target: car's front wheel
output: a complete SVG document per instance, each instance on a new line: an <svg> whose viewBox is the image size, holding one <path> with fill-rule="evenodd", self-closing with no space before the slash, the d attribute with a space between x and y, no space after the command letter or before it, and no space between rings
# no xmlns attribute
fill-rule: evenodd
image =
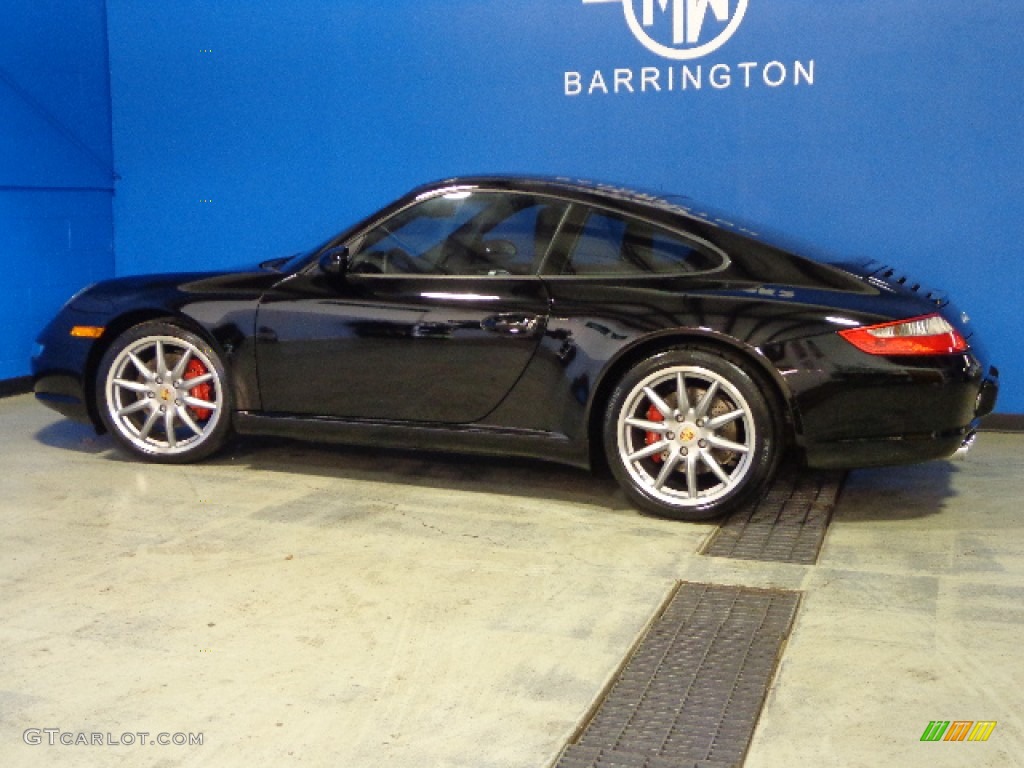
<svg viewBox="0 0 1024 768"><path fill-rule="evenodd" d="M98 408L105 425L120 445L130 453L154 461L169 463L185 463L206 457L224 445L230 428L229 396L224 365L215 351L196 334L169 322L151 321L130 328L115 340L105 354L98 369L97 388Z"/></svg>
<svg viewBox="0 0 1024 768"><path fill-rule="evenodd" d="M705 520L725 513L754 497L774 471L779 459L780 425L757 378L741 360L704 348L673 348L650 357L629 370L612 393L604 424L604 444L610 468L629 497L641 508L658 515L687 520Z"/></svg>

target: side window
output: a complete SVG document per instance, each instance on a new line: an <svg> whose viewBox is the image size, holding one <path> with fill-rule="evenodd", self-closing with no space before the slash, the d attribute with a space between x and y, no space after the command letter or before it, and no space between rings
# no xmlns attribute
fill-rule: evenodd
<svg viewBox="0 0 1024 768"><path fill-rule="evenodd" d="M536 272L565 210L565 205L559 201L530 195L492 192L457 192L429 199L400 212L366 235L353 254L349 270L355 273L446 275L528 275Z"/></svg>
<svg viewBox="0 0 1024 768"><path fill-rule="evenodd" d="M587 275L616 275L681 274L707 271L721 265L721 257L712 251L671 232L659 228L646 222L604 211L592 210L581 226L564 269L564 274Z"/></svg>

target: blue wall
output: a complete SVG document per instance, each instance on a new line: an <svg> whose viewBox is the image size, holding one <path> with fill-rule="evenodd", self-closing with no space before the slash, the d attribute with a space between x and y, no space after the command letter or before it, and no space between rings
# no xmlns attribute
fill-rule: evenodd
<svg viewBox="0 0 1024 768"><path fill-rule="evenodd" d="M840 251L889 259L934 285L949 288L976 319L1005 375L1001 411L1024 412L1024 365L1019 356L1018 286L1024 281L1022 197L1024 120L1016 92L1024 70L1017 37L1024 26L1024 3L979 0L966 6L959 0L848 0L751 0L738 30L719 49L690 61L674 61L649 52L629 30L622 3L573 0L394 0L385 4L316 0L274 2L183 0L162 4L109 0L115 142L122 179L116 200L118 272L224 265L291 252L324 237L419 182L460 172L515 171L580 175L683 191ZM654 38L673 44L667 18L656 1ZM614 92L614 69L631 70L633 91ZM720 88L710 82L714 65L727 65L732 84ZM657 67L660 89L641 89L644 68ZM724 29L709 12L699 45ZM687 90L679 89L683 65L691 67ZM608 92L593 88L595 70L600 70ZM701 89L692 87L700 65Z"/></svg>
<svg viewBox="0 0 1024 768"><path fill-rule="evenodd" d="M715 19L715 7L747 7L741 23L720 47L694 59L673 60L646 49L627 24L624 11L645 0L393 0L383 4L346 0L176 0L172 3L108 0L114 145L120 179L114 203L118 273L228 265L295 251L322 238L423 180L464 172L519 171L587 176L683 191L839 251L888 259L938 287L947 287L974 317L1003 372L1002 412L1024 412L1024 362L1018 352L1017 288L1024 276L1018 245L1024 238L1023 114L1016 91L1024 72L1016 38L1024 25L1024 4L990 0L846 0L713 0L695 43L673 41L668 17L654 0L652 39L678 49L707 44L727 27Z"/></svg>
<svg viewBox="0 0 1024 768"><path fill-rule="evenodd" d="M0 33L0 265L5 281L0 300L0 326L5 330L0 347L0 380L28 375L28 361L36 334L67 298L85 284L114 274L111 196L113 181L105 16L103 0L79 0L74 3L40 0L5 0Z"/></svg>

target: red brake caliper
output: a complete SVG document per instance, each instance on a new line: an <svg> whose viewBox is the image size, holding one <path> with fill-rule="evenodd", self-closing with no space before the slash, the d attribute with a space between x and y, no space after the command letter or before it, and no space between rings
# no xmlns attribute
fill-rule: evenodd
<svg viewBox="0 0 1024 768"><path fill-rule="evenodd" d="M663 422L664 418L660 411L652 404L648 410L646 416L648 421L657 422ZM646 433L645 442L646 445L651 445L660 441L663 437L658 433L650 431ZM661 454L660 453L652 455L651 460L659 464L663 460Z"/></svg>
<svg viewBox="0 0 1024 768"><path fill-rule="evenodd" d="M205 375L208 371L204 364L196 358L192 358L187 365L184 377L185 381ZM194 386L190 391L191 396L207 402L211 402L212 390L212 386L208 381ZM211 409L189 406L189 411L191 411L195 418L200 421L208 419L212 413Z"/></svg>

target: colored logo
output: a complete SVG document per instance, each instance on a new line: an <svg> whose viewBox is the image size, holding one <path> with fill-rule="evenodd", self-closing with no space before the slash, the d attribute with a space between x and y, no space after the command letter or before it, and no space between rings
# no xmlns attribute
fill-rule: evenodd
<svg viewBox="0 0 1024 768"><path fill-rule="evenodd" d="M954 742L973 741L987 741L997 725L997 721L930 721L919 741L935 742L940 741Z"/></svg>
<svg viewBox="0 0 1024 768"><path fill-rule="evenodd" d="M749 0L582 0L583 4L620 3L623 7L626 22L635 38L648 50L662 57L677 60L690 60L702 57L718 49L733 36L742 22Z"/></svg>

